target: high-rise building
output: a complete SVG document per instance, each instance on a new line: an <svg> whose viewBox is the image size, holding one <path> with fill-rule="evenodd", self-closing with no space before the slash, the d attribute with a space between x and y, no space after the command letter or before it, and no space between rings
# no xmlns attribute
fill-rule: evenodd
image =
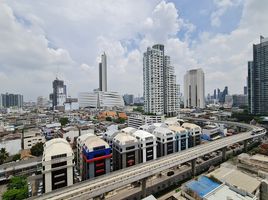
<svg viewBox="0 0 268 200"><path fill-rule="evenodd" d="M60 138L56 138L46 142L44 145L44 149L42 161L42 170L44 186L44 192L46 193L56 189L72 185L73 183L73 170L74 162L73 164L74 155L73 151L70 145L65 139Z"/></svg>
<svg viewBox="0 0 268 200"><path fill-rule="evenodd" d="M156 44L152 48L148 47L146 52L144 53L143 62L143 77L144 99L145 97L144 105L144 109L146 113L159 114L165 114L168 116L173 116L177 114L179 107L178 97L179 87L176 83L176 76L174 71L174 67L170 65L170 57L165 55L164 49L164 45Z"/></svg>
<svg viewBox="0 0 268 200"><path fill-rule="evenodd" d="M268 38L264 38L263 36L260 36L260 43L258 44L253 44L253 61L249 61L248 64L248 97L249 109L250 113L255 114L268 114Z"/></svg>
<svg viewBox="0 0 268 200"><path fill-rule="evenodd" d="M123 97L125 104L126 105L133 105L134 103L134 95L130 94L125 94Z"/></svg>
<svg viewBox="0 0 268 200"><path fill-rule="evenodd" d="M204 108L205 106L205 91L204 74L203 70L200 68L198 69L194 69L187 71L187 72L184 77L184 107L187 108Z"/></svg>
<svg viewBox="0 0 268 200"><path fill-rule="evenodd" d="M99 90L102 91L106 92L107 90L107 58L105 52L101 55L101 62L99 64Z"/></svg>
<svg viewBox="0 0 268 200"><path fill-rule="evenodd" d="M1 94L1 102L2 102L0 106L0 108L2 104L2 107L6 108L13 107L21 107L19 108L23 107L23 95L19 94L11 94L7 93L5 94Z"/></svg>
<svg viewBox="0 0 268 200"><path fill-rule="evenodd" d="M49 106L49 102L47 98L42 96L38 96L37 99L37 107L40 108L48 108Z"/></svg>
<svg viewBox="0 0 268 200"><path fill-rule="evenodd" d="M228 95L228 88L226 85L224 89L221 93L220 91L219 98L219 102L223 104L225 100L225 96Z"/></svg>
<svg viewBox="0 0 268 200"><path fill-rule="evenodd" d="M64 110L64 104L66 100L67 94L66 89L66 85L64 85L64 81L57 78L53 81L53 92L54 93L50 94L50 99L52 102L52 108L58 110Z"/></svg>

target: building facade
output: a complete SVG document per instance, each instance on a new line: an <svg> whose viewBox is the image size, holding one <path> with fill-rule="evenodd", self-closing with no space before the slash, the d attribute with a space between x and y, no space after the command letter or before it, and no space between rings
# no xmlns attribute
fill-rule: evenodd
<svg viewBox="0 0 268 200"><path fill-rule="evenodd" d="M152 48L148 47L146 52L144 53L143 62L143 79L144 99L145 97L144 104L144 109L146 113L158 114L165 114L168 116L173 116L177 114L179 108L178 95L179 86L176 83L176 76L174 71L174 67L170 65L170 57L165 55L164 49L164 45L156 44Z"/></svg>
<svg viewBox="0 0 268 200"><path fill-rule="evenodd" d="M113 139L113 171L121 169L132 166L139 163L139 143L136 138L132 136L129 134L123 132L119 132Z"/></svg>
<svg viewBox="0 0 268 200"><path fill-rule="evenodd" d="M99 64L99 91L102 91L107 92L107 57L105 53L105 51L101 56L101 62Z"/></svg>
<svg viewBox="0 0 268 200"><path fill-rule="evenodd" d="M248 96L249 110L251 114L267 114L268 112L268 38L264 38L263 36L260 36L260 43L258 44L253 44L253 61L249 61L248 64Z"/></svg>
<svg viewBox="0 0 268 200"><path fill-rule="evenodd" d="M93 92L85 92L79 93L78 99L79 107L82 108L88 107L93 108L110 108L117 107L121 108L124 107L124 102L122 96L115 92L108 92L97 91Z"/></svg>
<svg viewBox="0 0 268 200"><path fill-rule="evenodd" d="M204 73L202 69L200 68L198 69L188 70L184 77L184 107L187 108L205 108L205 88Z"/></svg>
<svg viewBox="0 0 268 200"><path fill-rule="evenodd" d="M66 99L67 96L66 85L64 85L64 81L57 78L53 81L53 92L54 93L50 94L50 99L52 102L52 108L58 110L64 110L64 106Z"/></svg>
<svg viewBox="0 0 268 200"><path fill-rule="evenodd" d="M145 124L162 123L164 122L164 115L149 115L135 114L131 114L128 118L128 126L131 127L138 129L141 126Z"/></svg>
<svg viewBox="0 0 268 200"><path fill-rule="evenodd" d="M125 105L133 105L134 103L134 95L130 94L125 94L123 97Z"/></svg>
<svg viewBox="0 0 268 200"><path fill-rule="evenodd" d="M6 108L15 107L19 107L19 108L23 107L23 95L19 94L11 94L7 93L5 94L1 94L0 107Z"/></svg>
<svg viewBox="0 0 268 200"><path fill-rule="evenodd" d="M83 142L82 152L83 158L82 164L83 168L81 176L82 176L82 180L85 180L93 178L110 172L111 168L110 163L110 158L112 157L111 150L110 146L103 140L100 138L94 135L94 136L87 137Z"/></svg>
<svg viewBox="0 0 268 200"><path fill-rule="evenodd" d="M73 164L74 154L72 148L66 140L61 138L57 138L47 141L44 145L44 149L42 161L42 170L44 187L44 191L45 193L53 191L53 190L72 185L73 183L73 170L74 162Z"/></svg>

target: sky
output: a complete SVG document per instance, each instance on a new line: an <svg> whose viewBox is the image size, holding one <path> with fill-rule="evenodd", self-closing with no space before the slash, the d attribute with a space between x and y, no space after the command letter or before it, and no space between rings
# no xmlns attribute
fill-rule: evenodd
<svg viewBox="0 0 268 200"><path fill-rule="evenodd" d="M258 43L260 35L268 36L268 0L260 0L154 0L48 0L44 1L28 0L0 0L0 93L18 93L23 94L26 101L36 101L37 96L48 96L52 91L52 81L57 77L65 81L69 95L76 98L79 92L89 92L98 87L98 64L102 52L107 53L108 71L108 90L118 92L122 95L126 93L142 96L143 92L142 59L147 47L160 43L165 45L165 53L171 57L171 63L175 68L177 79L183 94L183 77L187 70L197 68L202 68L205 74L205 83L206 93L212 94L215 88L223 89L227 85L231 94L243 93L243 88L246 84L247 70L247 62L252 59L252 45Z"/></svg>

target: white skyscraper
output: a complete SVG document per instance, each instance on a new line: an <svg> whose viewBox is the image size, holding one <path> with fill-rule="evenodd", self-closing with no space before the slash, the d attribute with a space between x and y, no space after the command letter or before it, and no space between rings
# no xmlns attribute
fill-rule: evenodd
<svg viewBox="0 0 268 200"><path fill-rule="evenodd" d="M203 70L200 68L198 69L188 70L184 77L184 107L191 108L204 108L205 106L205 91L204 74Z"/></svg>
<svg viewBox="0 0 268 200"><path fill-rule="evenodd" d="M144 96L145 102L144 108L146 113L161 114L165 114L168 116L174 116L178 111L178 86L176 83L176 77L174 73L174 67L170 65L170 56L165 56L164 51L164 45L156 44L152 48L148 47L146 52L144 53L143 62L143 78Z"/></svg>
<svg viewBox="0 0 268 200"><path fill-rule="evenodd" d="M107 58L105 52L101 55L101 62L99 64L99 90L102 91L106 92L107 90Z"/></svg>

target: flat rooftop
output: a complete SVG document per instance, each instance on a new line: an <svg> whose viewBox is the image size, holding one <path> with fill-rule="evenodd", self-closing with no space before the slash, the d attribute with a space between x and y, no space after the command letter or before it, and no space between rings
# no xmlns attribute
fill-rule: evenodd
<svg viewBox="0 0 268 200"><path fill-rule="evenodd" d="M214 176L214 177L222 182L227 183L243 190L247 191L247 192L253 194L256 189L260 187L261 182L255 178L248 175L240 171L235 168L223 167L221 167L217 169L209 174L210 175Z"/></svg>
<svg viewBox="0 0 268 200"><path fill-rule="evenodd" d="M212 180L205 176L202 176L197 179L199 180L194 180L187 183L186 182L186 187L198 194L198 196L203 197L215 189L220 186L220 184L216 182L212 181Z"/></svg>
<svg viewBox="0 0 268 200"><path fill-rule="evenodd" d="M227 186L225 185L221 185L221 186L217 188L203 197L205 198L203 199L208 200L229 200L227 199L236 200L251 200L256 199L249 196L244 196L232 190Z"/></svg>

